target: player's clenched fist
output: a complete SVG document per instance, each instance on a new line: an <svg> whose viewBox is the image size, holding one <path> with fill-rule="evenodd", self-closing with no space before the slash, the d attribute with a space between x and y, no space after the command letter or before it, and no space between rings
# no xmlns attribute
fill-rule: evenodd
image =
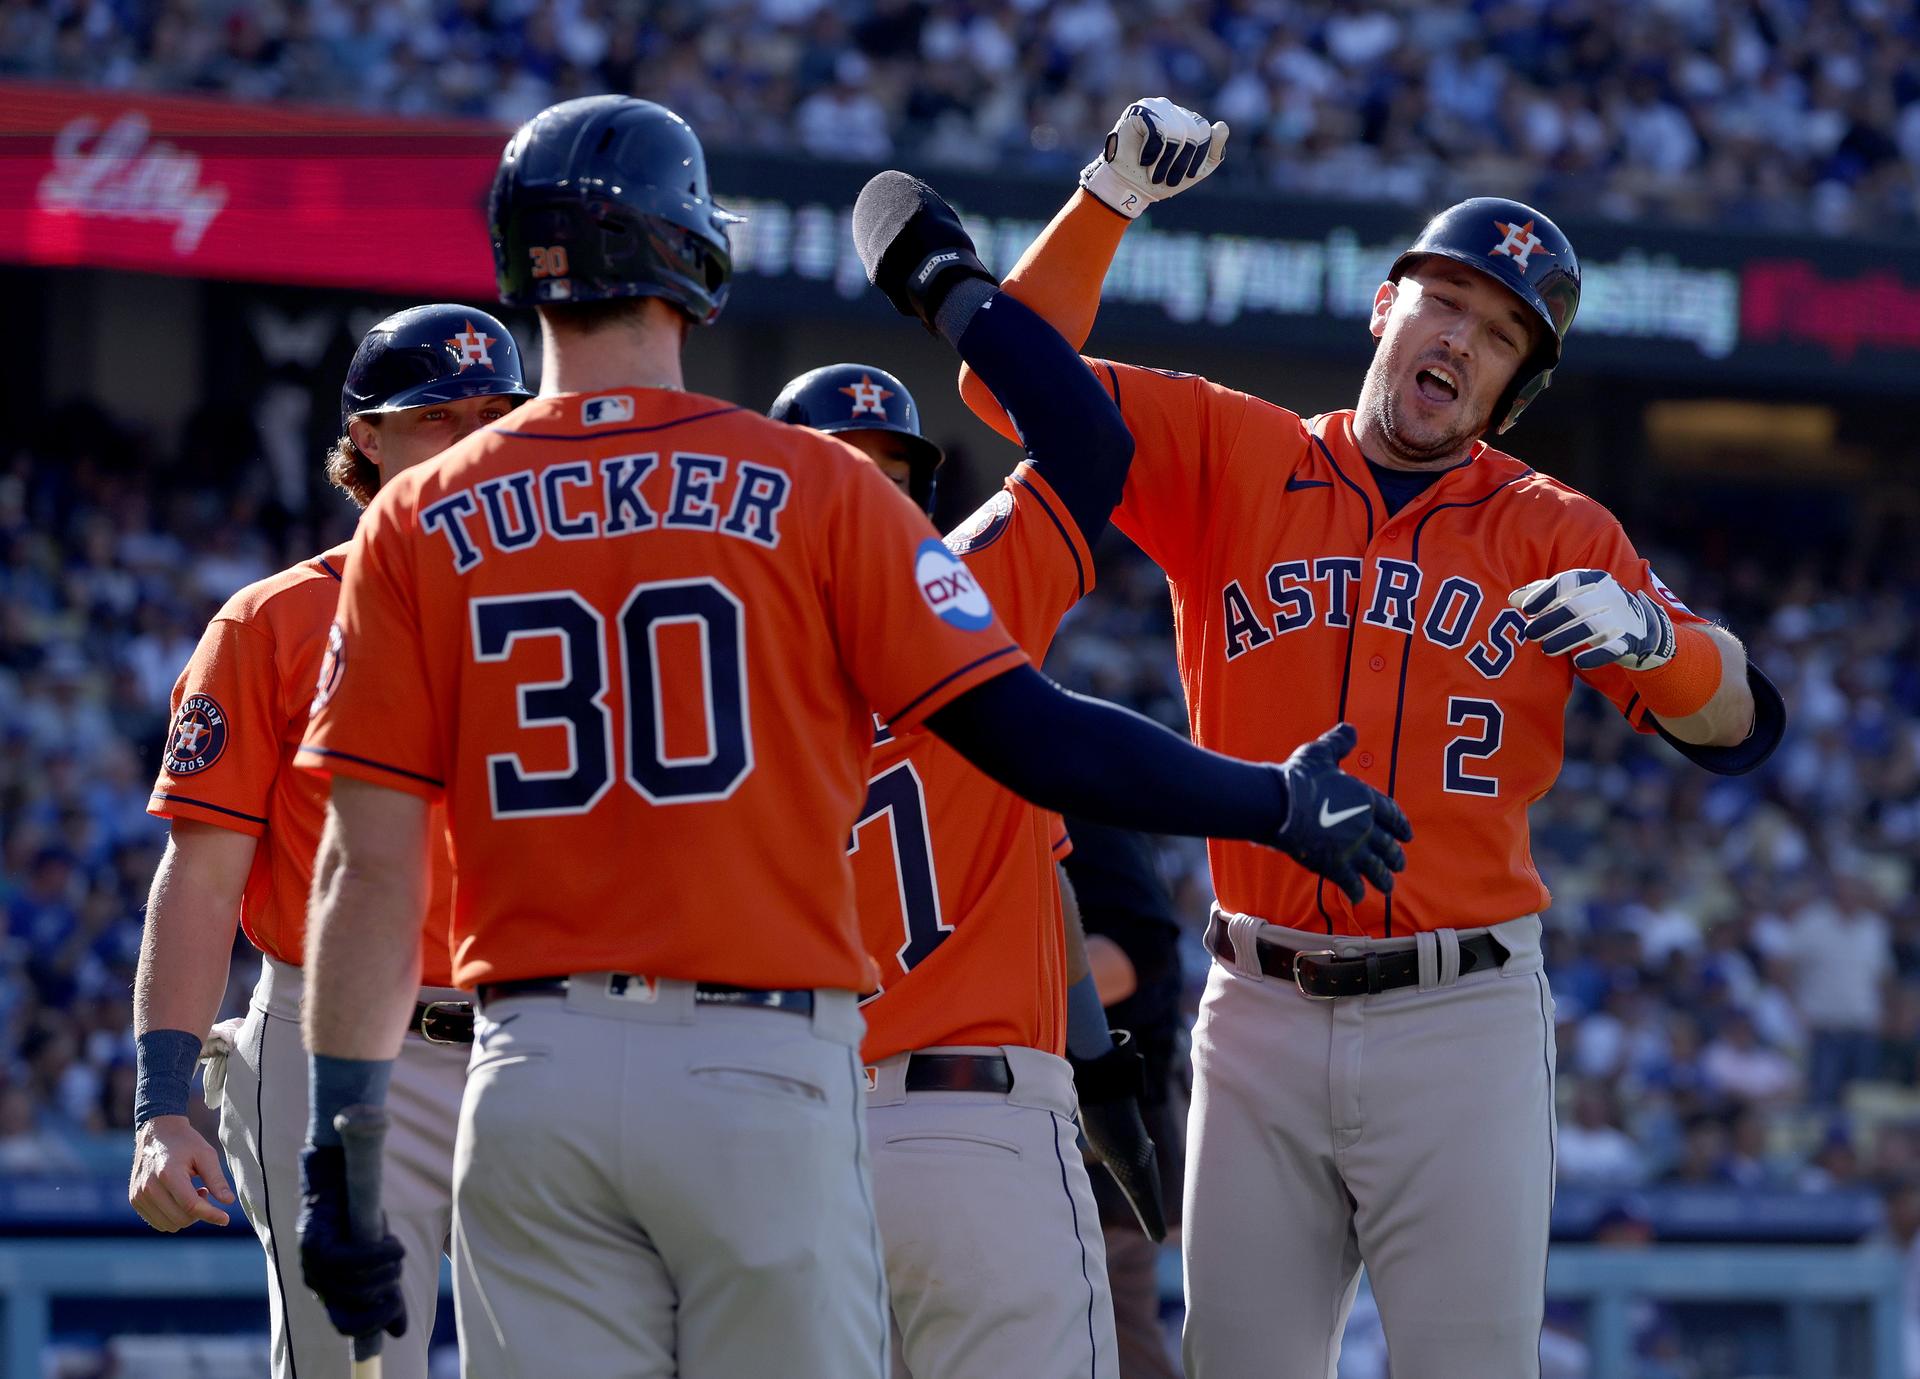
<svg viewBox="0 0 1920 1379"><path fill-rule="evenodd" d="M1597 569L1575 569L1522 586L1510 595L1510 603L1529 619L1523 635L1551 656L1573 653L1575 667L1586 671L1615 663L1630 671L1650 670L1667 662L1674 653L1676 641L1672 618L1651 594L1625 589L1612 575Z"/></svg>
<svg viewBox="0 0 1920 1379"><path fill-rule="evenodd" d="M1288 795L1287 820L1272 845L1334 883L1356 904L1364 900L1366 880L1384 894L1393 889L1393 874L1404 869L1405 857L1401 844L1412 840L1411 825L1396 802L1339 769L1339 763L1352 749L1358 737L1352 725L1342 723L1301 747L1274 768L1285 778Z"/></svg>
<svg viewBox="0 0 1920 1379"><path fill-rule="evenodd" d="M1222 160L1230 130L1224 122L1214 122L1161 96L1133 102L1108 133L1101 153L1081 172L1080 185L1112 209L1130 219L1138 217L1149 205L1173 196L1209 176Z"/></svg>

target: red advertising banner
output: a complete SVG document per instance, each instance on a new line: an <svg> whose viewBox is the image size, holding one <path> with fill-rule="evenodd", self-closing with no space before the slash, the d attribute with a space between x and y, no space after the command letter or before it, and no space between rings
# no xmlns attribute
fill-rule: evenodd
<svg viewBox="0 0 1920 1379"><path fill-rule="evenodd" d="M37 264L110 267L195 277L340 287L416 296L488 299L493 293L493 276L485 223L485 195L507 132L482 124L381 120L350 114L30 84L0 84L0 259Z"/></svg>

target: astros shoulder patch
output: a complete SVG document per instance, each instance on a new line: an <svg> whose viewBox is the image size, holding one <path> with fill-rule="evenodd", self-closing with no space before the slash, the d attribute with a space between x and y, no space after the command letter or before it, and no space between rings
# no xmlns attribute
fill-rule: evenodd
<svg viewBox="0 0 1920 1379"><path fill-rule="evenodd" d="M165 752L163 766L169 774L182 777L194 775L214 765L223 754L228 738L228 721L224 710L211 696L196 693L183 700L174 718Z"/></svg>

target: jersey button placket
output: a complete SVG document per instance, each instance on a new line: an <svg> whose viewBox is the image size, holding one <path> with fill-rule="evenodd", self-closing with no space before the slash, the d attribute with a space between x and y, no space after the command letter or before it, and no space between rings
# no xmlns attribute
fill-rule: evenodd
<svg viewBox="0 0 1920 1379"><path fill-rule="evenodd" d="M1388 665L1385 657L1379 654L1375 654L1369 658L1369 669L1377 673L1384 671Z"/></svg>

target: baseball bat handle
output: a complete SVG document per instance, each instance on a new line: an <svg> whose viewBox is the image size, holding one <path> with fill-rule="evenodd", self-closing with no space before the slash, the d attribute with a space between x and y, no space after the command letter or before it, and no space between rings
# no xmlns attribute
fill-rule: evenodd
<svg viewBox="0 0 1920 1379"><path fill-rule="evenodd" d="M343 1144L349 1229L355 1242L366 1244L377 1243L384 1235L381 1195L381 1169L383 1146L389 1123L385 1108L360 1104L346 1107L335 1115L334 1124ZM378 1332L353 1338L354 1379L380 1379L383 1333Z"/></svg>

